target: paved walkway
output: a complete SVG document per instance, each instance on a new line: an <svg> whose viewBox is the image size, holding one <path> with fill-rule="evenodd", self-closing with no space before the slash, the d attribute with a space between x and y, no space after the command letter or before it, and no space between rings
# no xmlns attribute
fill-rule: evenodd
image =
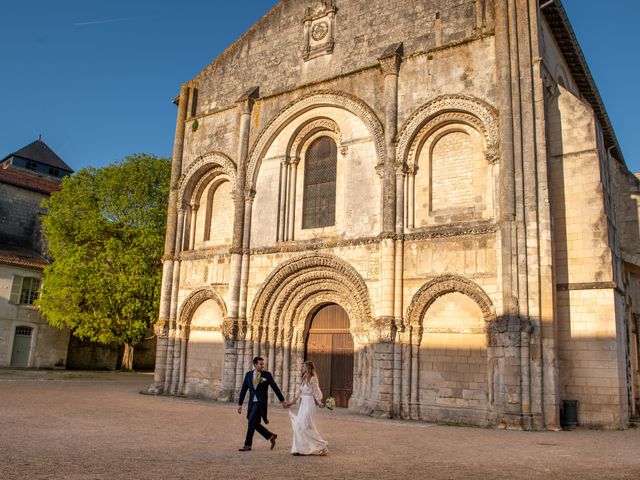
<svg viewBox="0 0 640 480"><path fill-rule="evenodd" d="M288 416L282 409L272 409L270 428L280 435L276 449L270 452L267 442L257 436L253 452L241 453L236 450L242 443L246 424L231 405L168 397L155 397L138 394L152 381L151 375L89 372L44 372L0 370L0 479L299 479L451 479L455 478L502 479L564 478L587 479L640 479L640 429L624 431L586 431L533 433L439 426L422 423L380 420L338 412L319 411L318 429L330 443L330 455L326 457L295 457L288 454L291 438Z"/></svg>

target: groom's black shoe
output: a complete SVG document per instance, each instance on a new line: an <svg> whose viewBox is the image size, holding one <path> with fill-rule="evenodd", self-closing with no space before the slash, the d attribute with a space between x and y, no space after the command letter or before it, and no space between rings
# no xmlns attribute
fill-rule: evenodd
<svg viewBox="0 0 640 480"><path fill-rule="evenodd" d="M241 448L239 448L239 451L250 451L252 448L250 446L246 446L246 445Z"/></svg>
<svg viewBox="0 0 640 480"><path fill-rule="evenodd" d="M277 435L275 434L273 434L269 439L271 445L270 449L273 450L276 444Z"/></svg>

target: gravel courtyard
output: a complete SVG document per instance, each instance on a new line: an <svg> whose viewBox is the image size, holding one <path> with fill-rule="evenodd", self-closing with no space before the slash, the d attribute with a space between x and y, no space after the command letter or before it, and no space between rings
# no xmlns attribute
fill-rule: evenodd
<svg viewBox="0 0 640 480"><path fill-rule="evenodd" d="M270 452L267 442L257 435L252 452L238 453L245 433L246 420L237 414L233 405L167 397L139 395L152 381L152 375L90 372L47 372L0 370L0 479L205 479L254 478L294 479L302 478L353 479L365 478L442 479L462 478L513 479L521 478L640 479L640 430L616 431L586 431L533 433L441 426L411 422L380 420L338 412L319 411L317 428L330 443L330 456L313 458L290 456L289 451L291 437L288 417L282 409L272 408L270 428L279 435L277 447Z"/></svg>

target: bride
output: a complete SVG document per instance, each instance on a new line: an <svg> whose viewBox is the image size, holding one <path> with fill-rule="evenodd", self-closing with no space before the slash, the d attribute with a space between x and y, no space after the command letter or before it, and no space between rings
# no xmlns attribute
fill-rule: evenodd
<svg viewBox="0 0 640 480"><path fill-rule="evenodd" d="M328 450L328 443L322 439L317 430L315 424L315 406L322 408L326 406L321 402L322 398L314 363L310 361L307 361L302 364L301 371L302 380L300 385L293 400L285 405L287 408L294 404L300 399L300 404L297 415L290 411L289 412L293 430L293 439L291 451L293 455L326 455Z"/></svg>

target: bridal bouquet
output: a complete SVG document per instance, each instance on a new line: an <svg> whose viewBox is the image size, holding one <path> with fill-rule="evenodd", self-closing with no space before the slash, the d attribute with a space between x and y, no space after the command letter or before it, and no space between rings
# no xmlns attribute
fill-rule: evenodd
<svg viewBox="0 0 640 480"><path fill-rule="evenodd" d="M334 410L336 406L335 399L332 397L328 397L325 401L325 405L328 410L332 411Z"/></svg>

